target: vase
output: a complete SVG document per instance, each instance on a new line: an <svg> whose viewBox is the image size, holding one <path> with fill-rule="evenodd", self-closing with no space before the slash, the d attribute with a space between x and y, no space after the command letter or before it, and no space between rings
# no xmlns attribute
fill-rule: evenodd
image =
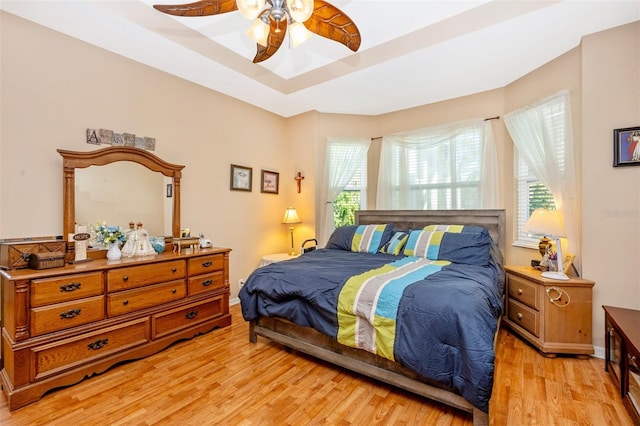
<svg viewBox="0 0 640 426"><path fill-rule="evenodd" d="M106 256L108 260L117 260L121 258L121 251L119 247L119 244L116 243L109 246Z"/></svg>

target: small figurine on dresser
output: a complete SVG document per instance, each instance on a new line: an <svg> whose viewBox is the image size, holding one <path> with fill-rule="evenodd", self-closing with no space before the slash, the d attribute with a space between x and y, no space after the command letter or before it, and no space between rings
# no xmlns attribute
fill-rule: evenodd
<svg viewBox="0 0 640 426"><path fill-rule="evenodd" d="M151 244L147 230L142 227L142 223L138 222L137 229L133 229L133 222L131 222L129 231L127 234L127 240L121 251L124 257L142 256L149 255L155 255L156 252Z"/></svg>

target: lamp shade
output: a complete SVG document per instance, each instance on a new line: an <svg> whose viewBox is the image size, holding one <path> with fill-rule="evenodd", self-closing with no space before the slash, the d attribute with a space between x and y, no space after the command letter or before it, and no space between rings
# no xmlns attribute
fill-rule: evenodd
<svg viewBox="0 0 640 426"><path fill-rule="evenodd" d="M246 34L256 42L262 46L266 47L268 43L269 30L270 30L269 26L265 23L259 18L254 21L252 26L247 30Z"/></svg>
<svg viewBox="0 0 640 426"><path fill-rule="evenodd" d="M309 19L312 14L314 10L314 0L287 0L286 4L287 4L288 9L291 16L295 21L302 23Z"/></svg>
<svg viewBox="0 0 640 426"><path fill-rule="evenodd" d="M555 210L539 209L535 209L523 227L523 231L528 233L542 235L558 237L565 237L565 230L563 218L559 211Z"/></svg>
<svg viewBox="0 0 640 426"><path fill-rule="evenodd" d="M265 7L265 0L237 0L236 3L238 9L241 13L246 19L253 19L257 18Z"/></svg>
<svg viewBox="0 0 640 426"><path fill-rule="evenodd" d="M301 223L301 221L297 213L295 208L291 207L288 207L285 212L284 217L282 223L285 224L292 224Z"/></svg>

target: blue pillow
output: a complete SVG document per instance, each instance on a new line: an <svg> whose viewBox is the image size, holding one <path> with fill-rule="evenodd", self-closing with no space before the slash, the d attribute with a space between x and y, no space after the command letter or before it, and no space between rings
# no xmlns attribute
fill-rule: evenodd
<svg viewBox="0 0 640 426"><path fill-rule="evenodd" d="M351 250L351 245L354 234L357 227L356 225L347 225L335 229L329 239L325 248L330 249L346 250L349 251Z"/></svg>
<svg viewBox="0 0 640 426"><path fill-rule="evenodd" d="M372 224L368 225L361 225L357 227L354 233L351 245L351 251L353 252L376 253L390 240L393 230L392 226L387 224Z"/></svg>
<svg viewBox="0 0 640 426"><path fill-rule="evenodd" d="M349 225L336 228L330 237L325 248L352 251L359 251L373 253L379 252L380 248L389 242L393 233L393 226L388 224L386 225ZM355 233L359 230L358 234Z"/></svg>
<svg viewBox="0 0 640 426"><path fill-rule="evenodd" d="M395 232L390 241L381 248L381 253L385 253L389 254L398 255L401 253L409 237L409 233L404 231L398 231L400 232Z"/></svg>
<svg viewBox="0 0 640 426"><path fill-rule="evenodd" d="M417 230L411 231L403 253L409 256L415 256L424 257L431 260L447 260L456 263L484 266L489 263L491 254L491 245L492 241L488 231L484 228L478 227L482 232L454 232L422 230Z"/></svg>

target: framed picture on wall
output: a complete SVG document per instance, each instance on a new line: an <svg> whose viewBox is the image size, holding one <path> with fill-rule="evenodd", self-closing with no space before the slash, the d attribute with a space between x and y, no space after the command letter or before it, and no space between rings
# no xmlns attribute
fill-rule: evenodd
<svg viewBox="0 0 640 426"><path fill-rule="evenodd" d="M624 128L618 129L614 129L614 167L625 166L640 166L640 126L636 127Z"/></svg>
<svg viewBox="0 0 640 426"><path fill-rule="evenodd" d="M261 192L266 193L278 194L279 190L279 173L275 172L268 171L262 170L261 173L261 183L262 181Z"/></svg>
<svg viewBox="0 0 640 426"><path fill-rule="evenodd" d="M232 164L230 171L230 190L245 191L252 192L252 168Z"/></svg>

